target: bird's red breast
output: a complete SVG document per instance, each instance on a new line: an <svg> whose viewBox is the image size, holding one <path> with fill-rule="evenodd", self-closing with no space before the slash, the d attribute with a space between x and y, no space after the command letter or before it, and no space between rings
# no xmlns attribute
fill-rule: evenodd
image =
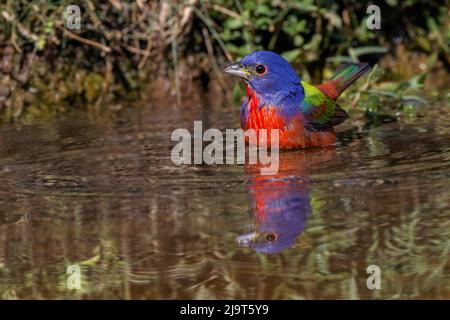
<svg viewBox="0 0 450 320"><path fill-rule="evenodd" d="M305 127L303 118L299 112L289 116L280 113L282 109L276 106L265 105L261 107L260 100L256 92L246 85L248 101L246 108L246 116L241 118L241 126L243 130L254 129L257 134L258 145L260 145L259 132L260 129L267 129L267 146L271 146L270 135L270 129L279 129L279 148L284 149L303 148L308 147L321 146L334 144L336 140L334 132L332 128L326 131L310 131ZM247 139L247 142L252 142Z"/></svg>

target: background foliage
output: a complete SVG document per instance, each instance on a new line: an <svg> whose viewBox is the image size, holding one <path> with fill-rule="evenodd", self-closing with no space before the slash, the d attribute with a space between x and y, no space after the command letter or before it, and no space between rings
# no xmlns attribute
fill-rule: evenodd
<svg viewBox="0 0 450 320"><path fill-rule="evenodd" d="M427 74L434 69L443 70L447 75L450 63L449 46L450 37L448 1L409 0L405 1L387 0L374 2L381 7L382 22L380 30L369 30L366 26L368 2L348 0L344 1L296 0L285 1L273 0L208 0L126 1L119 0L101 1L46 1L42 0L26 1L7 0L0 5L0 69L2 76L0 83L0 114L3 119L16 119L26 111L34 113L63 111L77 104L98 109L113 100L133 97L133 93L154 78L174 79L171 87L178 93L183 79L200 79L207 88L211 74L218 74L223 65L256 49L267 49L279 52L297 67L304 79L318 81L328 76L337 64L347 61L363 60L376 64L385 55L383 69L390 71L385 77L398 81L408 80L418 73ZM78 4L82 10L81 31L65 29L64 12L69 4Z"/></svg>

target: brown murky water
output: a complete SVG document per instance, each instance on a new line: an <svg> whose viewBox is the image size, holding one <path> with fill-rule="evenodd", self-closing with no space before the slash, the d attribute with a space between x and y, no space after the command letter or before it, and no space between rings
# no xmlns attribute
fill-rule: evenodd
<svg viewBox="0 0 450 320"><path fill-rule="evenodd" d="M448 105L428 105L425 117L405 119L378 127L342 132L338 147L280 153L280 172L274 176L260 176L258 168L234 165L212 166L174 166L170 159L172 129L180 127L192 128L194 119L204 119L204 127L237 128L237 110L210 111L207 107L195 112L173 107L147 108L124 112L113 119L92 119L80 112L49 122L0 126L0 298L37 299L117 298L122 299L203 298L271 299L330 298L450 298L450 117ZM366 285L368 265L378 265L381 270L381 290L369 290ZM67 267L75 264L81 268L81 286L80 290L67 288Z"/></svg>

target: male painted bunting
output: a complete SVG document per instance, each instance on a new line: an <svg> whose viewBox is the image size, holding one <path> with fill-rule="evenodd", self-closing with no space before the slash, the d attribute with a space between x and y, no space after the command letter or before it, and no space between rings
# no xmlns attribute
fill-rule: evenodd
<svg viewBox="0 0 450 320"><path fill-rule="evenodd" d="M351 63L340 66L331 79L318 86L312 85L302 81L288 61L276 53L268 51L254 51L236 63L226 68L225 72L243 78L246 87L247 97L241 109L240 116L242 130L252 129L256 130L263 129L279 129L279 148L284 149L303 148L335 144L336 136L333 127L348 119L347 114L335 101L346 88L370 69L369 65L364 63ZM266 141L270 144L270 133Z"/></svg>

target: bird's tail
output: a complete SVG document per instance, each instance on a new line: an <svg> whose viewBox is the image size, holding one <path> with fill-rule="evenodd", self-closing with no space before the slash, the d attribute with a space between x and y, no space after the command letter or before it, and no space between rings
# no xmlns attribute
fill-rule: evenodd
<svg viewBox="0 0 450 320"><path fill-rule="evenodd" d="M370 70L369 64L365 63L347 63L349 64L344 64L338 67L331 79L318 86L319 89L330 97L331 99L336 100L346 88L354 82L360 77Z"/></svg>

